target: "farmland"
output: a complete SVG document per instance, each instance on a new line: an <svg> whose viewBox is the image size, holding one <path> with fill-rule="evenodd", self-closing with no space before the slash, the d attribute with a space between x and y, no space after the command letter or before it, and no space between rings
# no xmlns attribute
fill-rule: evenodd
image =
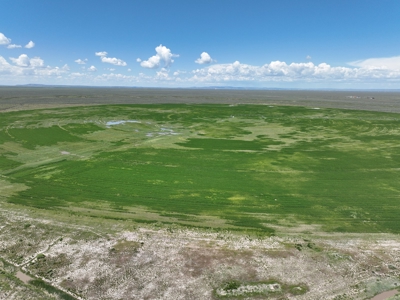
<svg viewBox="0 0 400 300"><path fill-rule="evenodd" d="M81 98L92 97L93 90L74 90L81 100L74 93L48 97L43 93L35 103L10 89L4 92L0 122L0 195L2 247L3 274L12 274L18 267L67 293L57 297L81 297L90 299L185 298L226 298L270 296L297 299L346 299L349 293L358 300L398 286L400 172L400 119L396 100L385 101L377 110L370 96L363 95L367 110L359 110L360 100L351 101L341 93L344 110L330 94L294 98L290 95L279 103L276 93L264 102L260 92L247 92L247 98L237 99L233 91L203 92L207 101L183 100L187 94L169 92L170 101L156 101L159 91L139 91L139 101L115 97L106 104L87 102ZM161 270L166 268L180 280L184 269L191 279L182 295ZM137 272L149 258L156 262L152 269L160 280L139 278ZM29 287L32 293L41 293L44 289L38 284L20 285L22 296ZM4 286L12 286L12 275L3 278ZM340 274L337 281L328 282L334 272ZM209 93L222 93L214 103ZM121 278L113 280L110 275L121 271ZM298 274L289 274L290 267L297 268ZM317 266L324 275L313 274ZM163 249L163 254L155 254L156 249ZM104 266L93 269L94 262ZM121 294L111 292L117 286ZM128 296L133 289L138 296ZM80 274L81 268L90 273Z"/></svg>

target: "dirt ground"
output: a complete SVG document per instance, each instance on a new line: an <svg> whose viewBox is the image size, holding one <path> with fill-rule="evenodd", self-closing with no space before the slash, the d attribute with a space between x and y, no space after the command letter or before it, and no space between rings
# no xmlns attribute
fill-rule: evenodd
<svg viewBox="0 0 400 300"><path fill-rule="evenodd" d="M2 226L0 232L0 253L2 260L16 268L10 271L3 264L2 273L16 274L18 269L34 278L40 278L51 285L80 299L206 299L221 298L234 299L242 286L242 298L251 299L265 298L272 299L370 299L376 294L400 287L400 240L397 236L386 234L327 234L314 229L313 233L291 232L287 230L270 237L260 237L224 231L189 229L176 226L120 224L110 221L84 224L74 218L61 220L31 213L2 207L0 211ZM0 292L0 299L33 299L23 289L3 288ZM257 287L267 283L280 287L275 290L256 293L246 292L245 286ZM234 281L236 289L227 288ZM30 285L20 281L19 286Z"/></svg>

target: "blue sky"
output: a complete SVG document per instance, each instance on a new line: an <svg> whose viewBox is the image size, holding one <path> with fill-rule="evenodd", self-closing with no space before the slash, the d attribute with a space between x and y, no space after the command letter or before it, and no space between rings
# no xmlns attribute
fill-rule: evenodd
<svg viewBox="0 0 400 300"><path fill-rule="evenodd" d="M277 1L259 0L145 1L121 0L111 1L1 0L0 19L0 85L36 83L42 84L147 86L162 87L224 86L298 88L400 88L400 1L396 0L314 0L283 0Z"/></svg>

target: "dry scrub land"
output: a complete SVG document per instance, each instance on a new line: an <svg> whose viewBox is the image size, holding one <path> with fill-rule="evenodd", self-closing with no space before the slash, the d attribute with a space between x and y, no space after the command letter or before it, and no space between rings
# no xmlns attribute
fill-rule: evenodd
<svg viewBox="0 0 400 300"><path fill-rule="evenodd" d="M398 219L400 212L400 115L396 113L327 108L330 102L315 102L306 107L275 105L276 100L263 102L260 94L253 94L240 103L227 93L218 104L173 103L90 105L64 107L75 103L36 103L41 109L30 110L35 104L23 103L21 94L16 93L15 100L23 109L10 105L12 97L4 96L0 120L0 299L327 299L369 299L382 291L396 289L400 284L400 223ZM32 280L26 283L16 277L18 270L30 275ZM396 100L381 106L397 112ZM89 97L93 91L89 90L80 97ZM169 97L177 100L179 93Z"/></svg>

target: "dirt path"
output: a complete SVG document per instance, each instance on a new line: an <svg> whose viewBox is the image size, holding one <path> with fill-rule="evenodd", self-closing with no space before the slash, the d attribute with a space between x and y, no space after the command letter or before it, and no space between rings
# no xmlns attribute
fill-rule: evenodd
<svg viewBox="0 0 400 300"><path fill-rule="evenodd" d="M15 276L26 284L31 280L33 279L33 278L20 271L17 271L16 275L15 273Z"/></svg>
<svg viewBox="0 0 400 300"><path fill-rule="evenodd" d="M399 291L395 290L389 290L391 291L387 291L377 295L372 298L371 300L384 300L389 298L399 293Z"/></svg>

